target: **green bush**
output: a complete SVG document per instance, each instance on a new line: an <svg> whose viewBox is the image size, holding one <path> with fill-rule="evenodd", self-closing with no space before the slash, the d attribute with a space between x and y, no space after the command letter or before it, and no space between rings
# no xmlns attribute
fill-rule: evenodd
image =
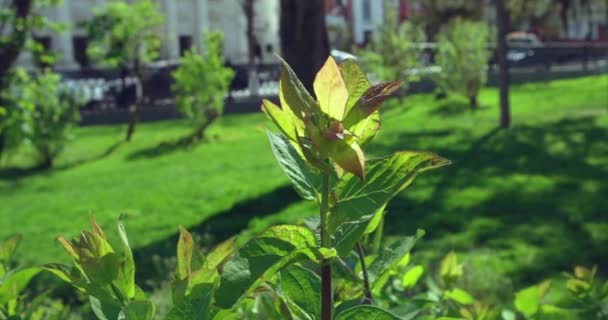
<svg viewBox="0 0 608 320"><path fill-rule="evenodd" d="M38 156L39 164L43 167L51 167L56 156L63 150L66 143L70 138L70 129L75 126L80 118L79 109L83 103L62 84L60 75L49 71L43 71L31 76L23 70L18 69L12 78L8 90L3 90L3 100L11 106L4 108L0 107L0 112L3 116L0 120L0 129L5 135L9 148L16 148L24 144L30 144L35 150Z"/></svg>
<svg viewBox="0 0 608 320"><path fill-rule="evenodd" d="M31 116L32 120L32 131L30 137L31 142L38 154L40 163L44 167L48 167L52 166L54 160L64 148L66 143L71 137L71 129L76 126L80 118L80 112L79 110L82 105L82 101L62 84L60 75L47 71L39 74L31 81L33 96L34 111Z"/></svg>
<svg viewBox="0 0 608 320"><path fill-rule="evenodd" d="M16 68L12 70L7 78L7 86L0 91L0 133L2 146L0 146L0 156L4 155L8 151L14 150L25 142L31 134L32 120L32 114L35 106L32 100L32 87L30 84L30 77L24 68Z"/></svg>
<svg viewBox="0 0 608 320"><path fill-rule="evenodd" d="M488 47L490 38L489 29L487 25L481 22L476 22L457 19L451 22L446 32L439 34L437 41L438 43L438 48L435 59L437 64L441 69L440 73L434 76L433 79L439 88L447 93L454 93L462 95L468 98L471 108L477 108L478 104L477 97L480 90L486 82L487 65L491 52Z"/></svg>
<svg viewBox="0 0 608 320"><path fill-rule="evenodd" d="M195 129L194 137L199 140L203 138L206 129L223 113L224 101L229 89L234 73L231 69L224 66L222 53L223 35L218 32L204 34L204 54L198 54L195 49L189 50L181 60L181 65L172 74L174 81L172 89L176 97L176 107L182 114L191 120Z"/></svg>

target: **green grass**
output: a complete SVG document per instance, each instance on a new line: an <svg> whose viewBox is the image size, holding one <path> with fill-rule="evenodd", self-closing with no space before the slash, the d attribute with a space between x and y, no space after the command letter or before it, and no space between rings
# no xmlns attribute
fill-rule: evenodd
<svg viewBox="0 0 608 320"><path fill-rule="evenodd" d="M467 264L488 266L515 281L529 282L580 263L598 263L605 268L608 259L608 75L517 86L511 92L513 127L507 130L496 130L498 116L497 91L492 88L484 89L480 97L481 109L472 114L463 98L436 100L429 94L408 97L404 102L392 101L387 104L383 117L382 131L369 150L370 157L402 149L430 150L453 161L451 166L420 176L414 184L389 205L385 230L392 236L414 232L416 228L424 228L428 234L416 249L419 259L432 260L452 250L465 253ZM57 168L47 172L29 170L31 156L26 150L3 163L0 172L0 238L18 231L26 236L19 257L26 263L54 262L64 256L52 239L58 235L74 236L85 227L89 209L107 232L114 228L117 217L122 213L132 241L142 259L148 258L147 252L154 251L170 254L174 245L173 237L180 223L210 237L207 241L217 241L248 226L255 232L273 223L288 222L314 214L314 206L298 200L275 164L266 141L263 128L269 125L261 114L224 117L210 132L212 142L184 148L175 142L190 131L185 121L168 121L139 125L133 143L121 144L125 126L97 126L78 128L75 139L57 162Z"/></svg>

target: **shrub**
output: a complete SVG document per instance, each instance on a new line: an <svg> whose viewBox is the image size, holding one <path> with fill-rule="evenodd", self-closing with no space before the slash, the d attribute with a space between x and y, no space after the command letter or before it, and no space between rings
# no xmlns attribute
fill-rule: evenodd
<svg viewBox="0 0 608 320"><path fill-rule="evenodd" d="M224 67L221 49L223 40L222 34L218 32L211 32L204 36L205 49L203 55L198 54L194 48L187 52L181 61L181 65L172 74L175 82L172 89L176 97L176 107L182 114L191 120L195 129L194 137L199 140L203 138L206 129L223 113L224 99L228 92L234 73L230 68Z"/></svg>
<svg viewBox="0 0 608 320"><path fill-rule="evenodd" d="M79 108L82 106L82 102L71 92L66 87L61 84L61 77L57 74L47 71L45 71L36 76L31 82L32 87L34 110L32 114L32 128L30 136L31 142L38 154L40 163L42 167L48 167L52 166L54 160L64 148L66 143L71 137L71 129L76 125L80 118Z"/></svg>
<svg viewBox="0 0 608 320"><path fill-rule="evenodd" d="M14 68L7 78L7 86L0 91L0 138L0 157L8 151L14 150L25 142L31 133L32 119L31 119L34 106L32 99L32 87L30 84L30 78L27 72L22 68Z"/></svg>
<svg viewBox="0 0 608 320"><path fill-rule="evenodd" d="M4 108L0 107L0 113L2 117L0 121L0 130L4 131L8 148L16 148L26 142L32 145L37 153L41 167L51 167L56 156L60 153L71 136L69 131L79 121L79 108L82 104L80 100L61 84L61 78L58 74L48 71L43 71L32 76L23 70L18 70L12 78L9 89L4 91L3 100L11 106Z"/></svg>
<svg viewBox="0 0 608 320"><path fill-rule="evenodd" d="M441 69L440 73L433 77L435 84L445 92L460 94L468 98L471 108L475 109L478 105L477 97L480 90L485 83L487 77L486 73L488 61L490 57L490 51L488 48L490 38L488 26L481 22L475 22L457 19L450 23L448 30L438 36L438 48L435 59L437 64Z"/></svg>

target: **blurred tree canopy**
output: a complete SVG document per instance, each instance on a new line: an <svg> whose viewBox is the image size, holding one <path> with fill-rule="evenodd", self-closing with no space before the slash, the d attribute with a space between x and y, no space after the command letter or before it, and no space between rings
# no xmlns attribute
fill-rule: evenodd
<svg viewBox="0 0 608 320"><path fill-rule="evenodd" d="M94 12L94 16L92 20L84 25L91 41L87 51L92 60L111 66L120 68L123 79L130 73L137 77L139 84L136 91L136 101L131 106L131 112L125 140L129 142L135 129L141 96L143 78L141 72L141 65L152 61L158 57L161 44L161 30L163 17L157 4L150 0L139 0L132 3L118 1L109 3Z"/></svg>

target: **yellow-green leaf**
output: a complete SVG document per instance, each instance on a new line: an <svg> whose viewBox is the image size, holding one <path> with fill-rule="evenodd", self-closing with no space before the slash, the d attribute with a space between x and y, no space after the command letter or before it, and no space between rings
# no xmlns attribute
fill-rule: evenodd
<svg viewBox="0 0 608 320"><path fill-rule="evenodd" d="M340 70L333 57L330 56L316 75L313 85L316 96L322 111L333 119L340 120L344 117L345 109L348 98L348 91Z"/></svg>

